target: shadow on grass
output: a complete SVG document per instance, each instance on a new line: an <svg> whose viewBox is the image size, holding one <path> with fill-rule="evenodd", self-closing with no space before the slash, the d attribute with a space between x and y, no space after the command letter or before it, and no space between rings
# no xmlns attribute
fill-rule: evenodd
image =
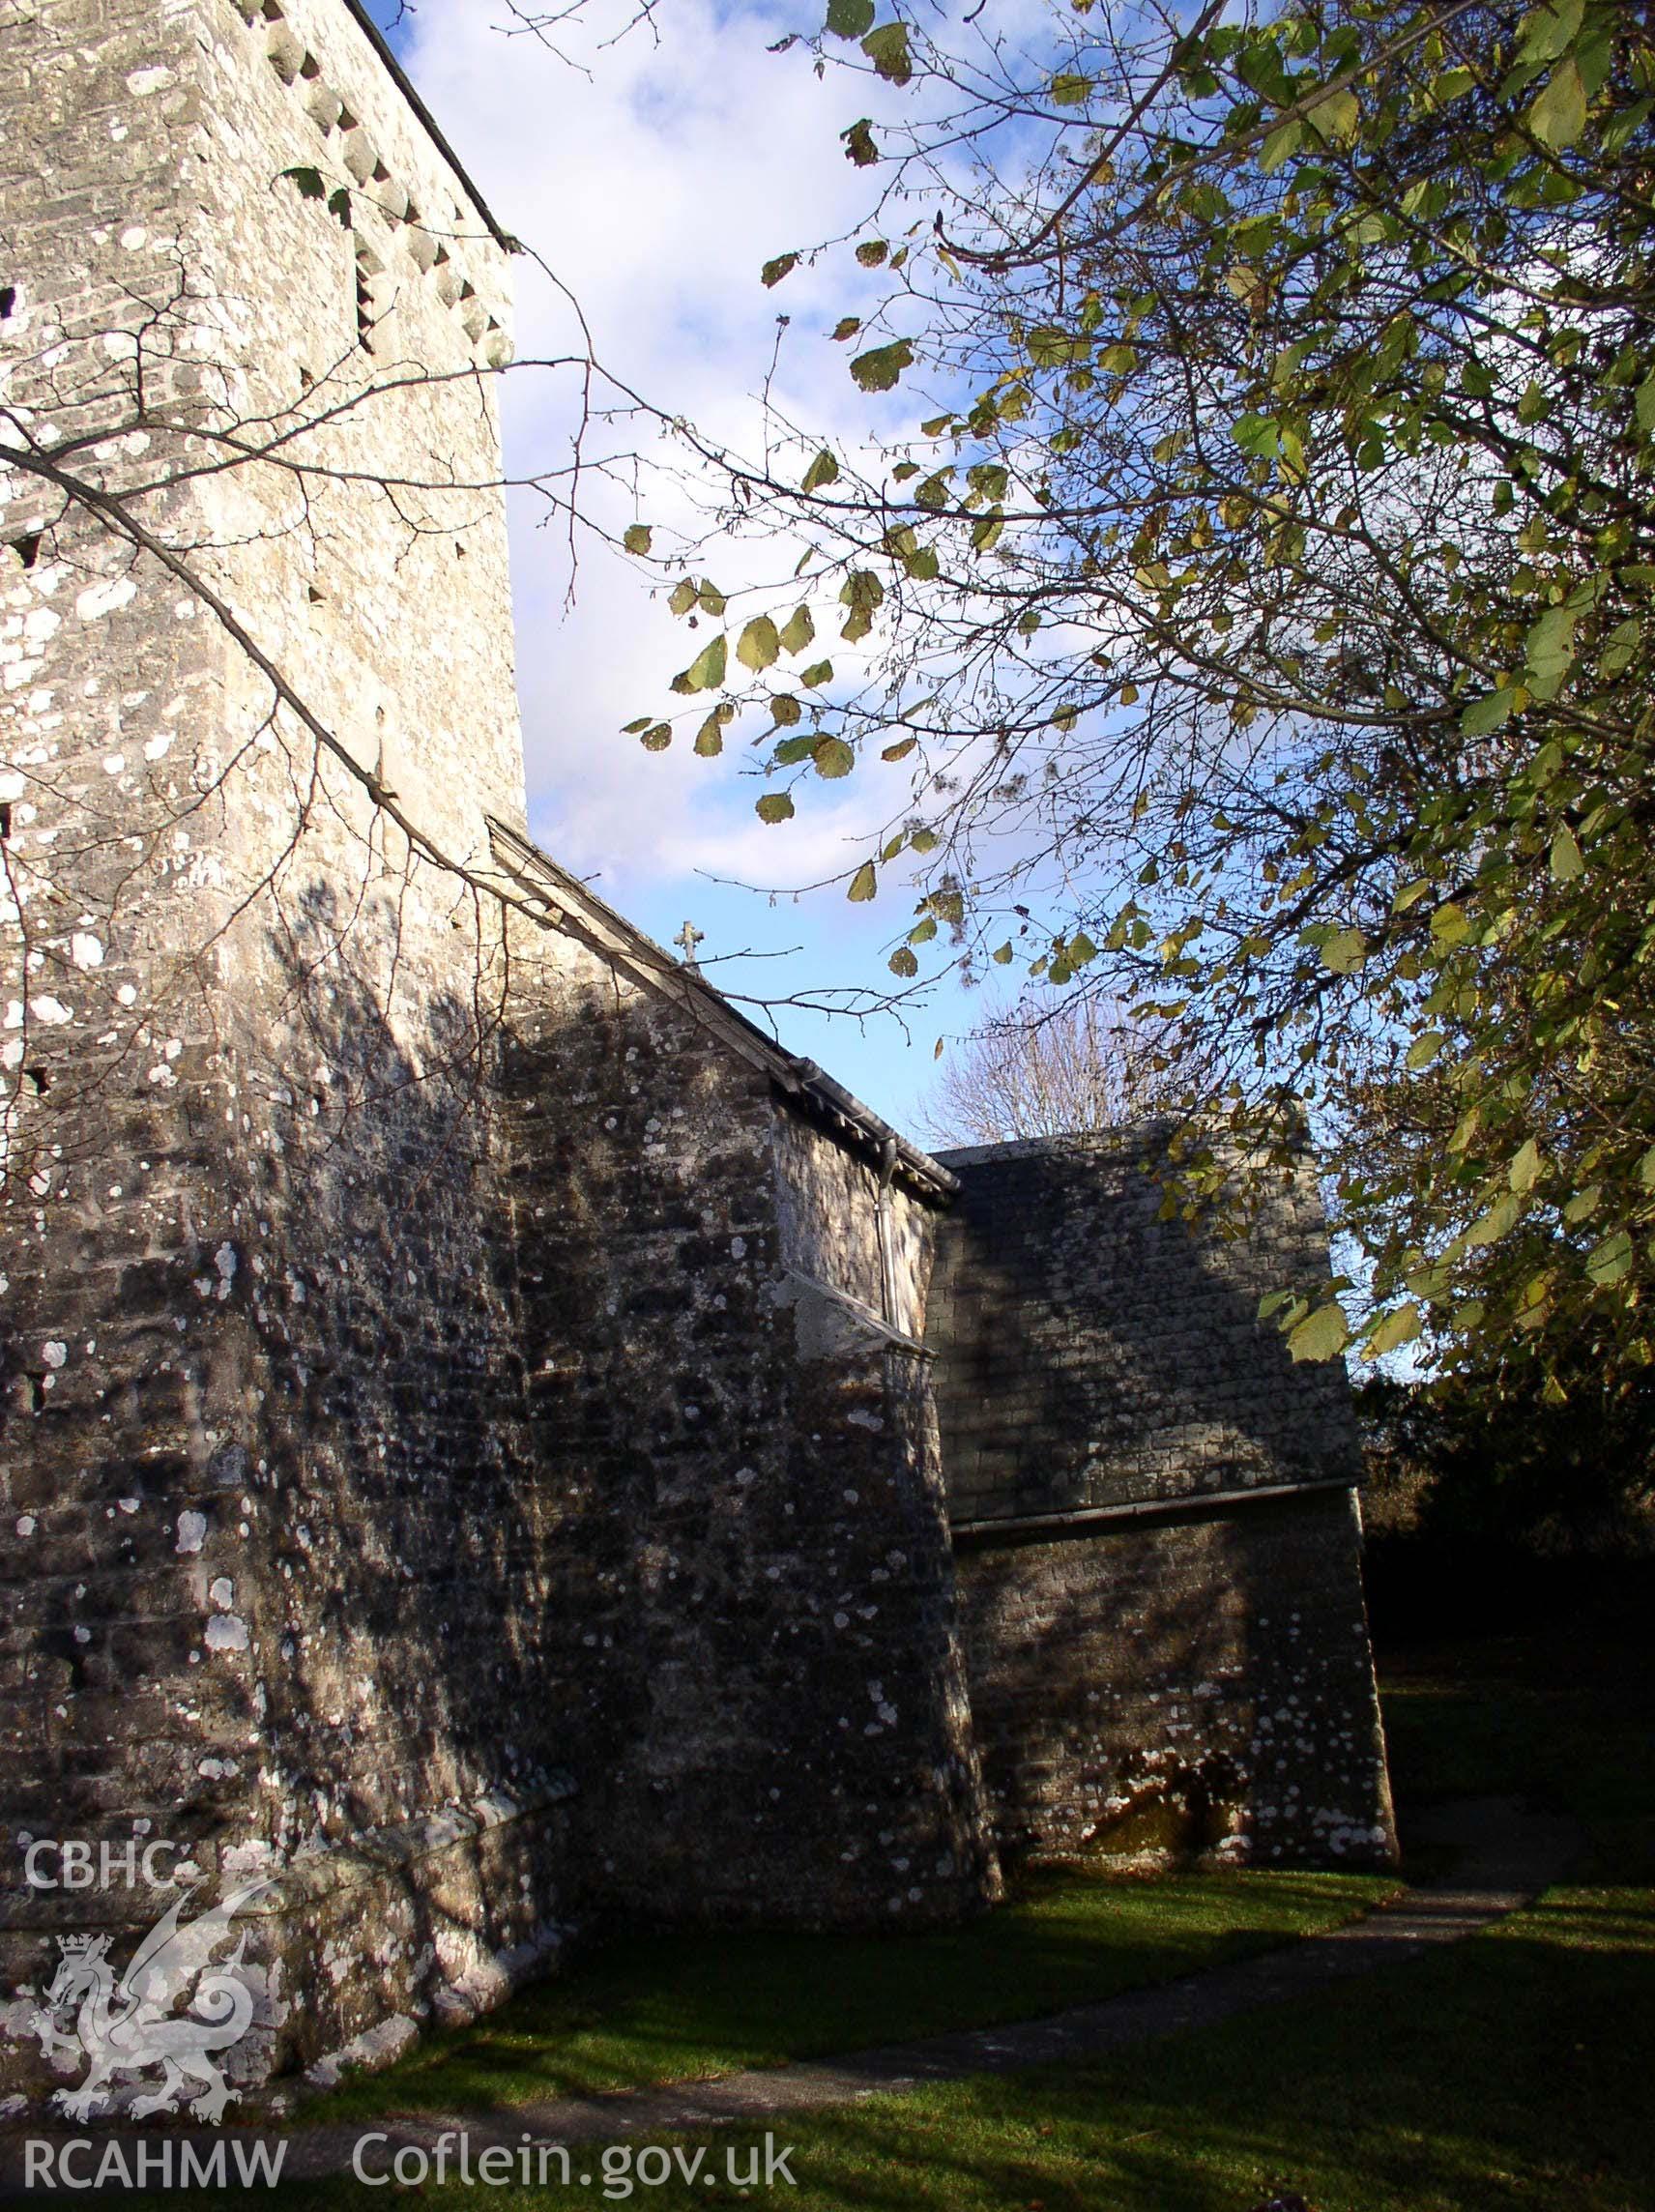
<svg viewBox="0 0 1655 2212"><path fill-rule="evenodd" d="M1353 1916L1391 1886L1384 1877L1312 1874L1194 1875L1153 1879L1066 1869L1029 1878L1008 1907L956 1931L892 1937L736 1935L619 1936L557 1980L529 1990L472 2028L434 2037L390 2072L353 2081L305 2107L304 2122L337 2121L410 2110L449 2111L694 2079L944 2031L1033 2017L1247 1956Z"/></svg>

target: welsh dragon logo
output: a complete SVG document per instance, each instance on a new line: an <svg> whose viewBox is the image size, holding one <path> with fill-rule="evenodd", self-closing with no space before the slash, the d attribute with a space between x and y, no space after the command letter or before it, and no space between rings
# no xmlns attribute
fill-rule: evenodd
<svg viewBox="0 0 1655 2212"><path fill-rule="evenodd" d="M140 2077L159 2066L162 2076L159 2088L131 2102L129 2115L135 2119L179 2110L191 2082L204 2085L189 2104L192 2115L220 2125L226 2105L236 2096L212 2054L233 2049L252 2023L254 1999L242 1974L246 1931L231 1957L214 1967L211 1955L228 1937L234 1914L270 1885L261 1881L244 1888L182 1926L179 1917L195 1890L186 1889L143 1938L124 1973L117 1979L107 1936L60 1936L58 1970L29 2023L48 2060L61 2053L85 2058L88 2073L78 2086L56 2090L52 2100L73 2122L84 2123L111 2103L118 2075ZM174 2008L189 1995L192 2010L180 2014ZM74 2023L66 2030L59 2022L71 2014Z"/></svg>

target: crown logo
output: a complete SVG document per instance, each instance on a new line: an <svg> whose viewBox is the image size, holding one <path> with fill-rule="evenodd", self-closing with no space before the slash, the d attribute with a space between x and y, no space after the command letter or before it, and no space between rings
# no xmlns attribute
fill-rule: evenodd
<svg viewBox="0 0 1655 2212"><path fill-rule="evenodd" d="M111 1938L106 1935L79 1935L61 1936L58 1939L59 1949L65 1959L99 1961L107 1956Z"/></svg>

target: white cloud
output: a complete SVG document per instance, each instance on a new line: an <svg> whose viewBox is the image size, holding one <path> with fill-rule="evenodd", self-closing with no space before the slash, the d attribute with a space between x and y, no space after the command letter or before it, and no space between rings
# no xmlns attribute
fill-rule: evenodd
<svg viewBox="0 0 1655 2212"><path fill-rule="evenodd" d="M789 316L774 390L789 417L848 444L866 439L877 416L845 372L847 348L820 342L848 303L848 256L842 253L767 292L757 275L764 260L853 228L871 199L870 176L846 162L837 133L862 112L884 113L897 97L866 77L818 80L802 53L767 53L785 24L766 10L679 0L606 51L590 32L572 41L591 76L524 37L508 38L476 0L421 0L403 57L431 109L505 228L526 240L580 303L601 358L633 388L734 446L756 450L763 421L756 395L770 366L780 314ZM802 959L752 972L749 988L794 987L804 979L877 982L886 975L877 947L905 918L901 904L848 911L837 894L772 904L710 891L701 874L802 884L856 864L860 841L901 795L888 781L820 793L783 831L757 823L751 750L739 741L715 763L691 757L686 733L666 754L648 756L618 726L659 704L699 643L646 592L634 568L590 537L581 541L575 606L567 612L565 527L526 493L512 515L518 661L533 829L566 865L601 874L606 894L660 936L684 913L714 918L727 946L804 944ZM564 460L573 415L574 378L526 365L506 378L508 466L517 477ZM930 1025L923 1068L846 1032L804 1028L799 1044L898 1111L929 1073ZM578 336L566 302L531 261L517 263L517 355L524 364L568 355ZM728 554L716 577L725 589L757 580L753 551ZM594 451L622 451L637 434L625 423L594 431ZM671 522L654 488L647 519ZM613 524L632 519L617 497Z"/></svg>

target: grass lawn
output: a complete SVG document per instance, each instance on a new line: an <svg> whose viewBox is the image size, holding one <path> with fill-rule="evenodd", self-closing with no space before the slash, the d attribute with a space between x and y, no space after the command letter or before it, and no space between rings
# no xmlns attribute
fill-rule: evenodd
<svg viewBox="0 0 1655 2212"><path fill-rule="evenodd" d="M1063 1871L1028 1879L1011 1904L957 1931L912 1936L669 1936L617 1939L560 1978L526 1992L472 2028L435 2037L390 2071L358 2079L304 2108L304 2121L354 2119L393 2110L450 2110L711 2076L966 2026L1027 2019L1248 1955L1350 1918L1397 1886L1391 1877L1334 1874L1192 1875L1157 1879Z"/></svg>
<svg viewBox="0 0 1655 2212"><path fill-rule="evenodd" d="M1394 1772L1403 1804L1493 1790L1571 1809L1590 1838L1581 1868L1529 1910L1447 1951L1342 1985L1311 2000L1148 2045L1087 2066L969 2081L782 2126L797 2187L742 2193L722 2177L731 2147L740 2172L761 2130L707 2131L677 2145L687 2159L706 2146L694 2184L631 2185L576 2149L569 2188L421 2188L421 2203L515 2206L628 2201L676 2212L758 2198L803 2212L1245 2212L1287 2191L1328 2212L1651 2212L1655 2194L1655 1695L1644 1642L1561 1631L1408 1654L1385 1671ZM1348 1878L1245 1875L1154 1884L1060 1877L1039 1884L1014 1909L954 1936L874 1943L664 1943L620 1948L397 2070L312 2108L332 2118L714 2070L973 2019L1008 2018L1191 1967L1347 1913L1362 1885ZM400 2201L405 2194L338 2181L283 2188L281 2203L321 2208Z"/></svg>

